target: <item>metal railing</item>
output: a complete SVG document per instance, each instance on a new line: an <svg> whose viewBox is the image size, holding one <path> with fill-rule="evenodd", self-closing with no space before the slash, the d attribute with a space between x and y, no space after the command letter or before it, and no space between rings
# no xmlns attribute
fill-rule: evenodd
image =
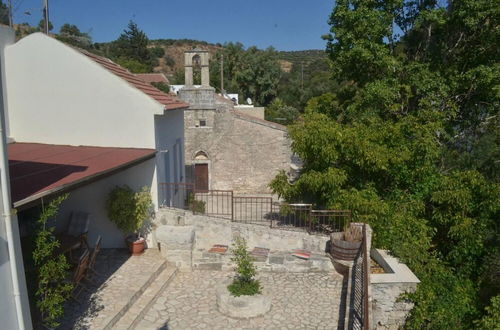
<svg viewBox="0 0 500 330"><path fill-rule="evenodd" d="M190 183L161 183L159 190L160 207L169 207L190 210L195 213L224 218L237 222L249 223L268 226L284 230L299 231L306 231L310 233L323 235L341 231L351 222L351 212L343 210L313 210L312 204L292 204L277 202L273 202L272 197L235 196L231 190L202 190L196 189L195 185Z"/></svg>
<svg viewBox="0 0 500 330"><path fill-rule="evenodd" d="M228 190L196 190L196 188L193 192L193 200L190 208L193 212L197 213L201 213L209 216L220 217L224 218L231 219L233 212L233 192Z"/></svg>
<svg viewBox="0 0 500 330"><path fill-rule="evenodd" d="M326 233L339 232L343 231L348 226L351 221L352 213L348 210L311 210L311 218L309 230L312 233L316 232L319 233Z"/></svg>
<svg viewBox="0 0 500 330"><path fill-rule="evenodd" d="M233 196L233 214L232 219L233 221L257 224L262 225L269 225L272 214L272 197L249 197Z"/></svg>
<svg viewBox="0 0 500 330"><path fill-rule="evenodd" d="M370 247L368 247L367 234L367 226L365 223L363 226L363 239L361 248L362 258L363 288L363 329L369 330L371 326L371 308L369 299L370 294L369 289L370 291Z"/></svg>
<svg viewBox="0 0 500 330"><path fill-rule="evenodd" d="M370 256L367 239L367 225L363 223L363 238L359 253L353 264L351 276L351 302L348 329L365 329L370 330L371 324L371 308L369 299L370 275Z"/></svg>

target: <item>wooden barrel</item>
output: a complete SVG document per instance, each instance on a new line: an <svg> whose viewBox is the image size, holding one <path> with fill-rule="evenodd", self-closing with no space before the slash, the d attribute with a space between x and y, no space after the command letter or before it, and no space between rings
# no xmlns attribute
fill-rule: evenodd
<svg viewBox="0 0 500 330"><path fill-rule="evenodd" d="M347 241L343 240L343 233L341 232L339 233L332 233L331 238L331 253L333 258L341 260L352 261L355 259L359 252L361 246L361 242L355 242Z"/></svg>

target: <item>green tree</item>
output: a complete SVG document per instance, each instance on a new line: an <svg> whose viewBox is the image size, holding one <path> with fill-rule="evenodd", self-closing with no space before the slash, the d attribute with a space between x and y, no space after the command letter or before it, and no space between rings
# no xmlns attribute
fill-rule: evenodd
<svg viewBox="0 0 500 330"><path fill-rule="evenodd" d="M285 125L293 123L297 118L299 114L298 110L293 107L286 105L280 98L275 98L265 110L265 119L271 121Z"/></svg>
<svg viewBox="0 0 500 330"><path fill-rule="evenodd" d="M152 59L151 52L148 48L149 40L145 33L139 29L136 23L132 21L130 21L127 27L116 41L111 44L109 51L113 59L122 59L118 62L125 64L130 64L128 69L134 72L142 72L143 67L147 73L152 71ZM141 66L137 65L138 62Z"/></svg>
<svg viewBox="0 0 500 330"><path fill-rule="evenodd" d="M0 24L9 25L9 10L6 4L3 3L3 1L0 1Z"/></svg>
<svg viewBox="0 0 500 330"><path fill-rule="evenodd" d="M281 72L276 51L272 47L262 51L255 47L249 47L246 51L241 43L229 43L224 45L223 49L217 53L215 57L211 62L211 85L217 88L220 86L220 65L221 55L224 55L224 89L229 92L236 92L240 95L240 99L251 98L255 104L262 106L269 104L277 94L278 85L280 78Z"/></svg>
<svg viewBox="0 0 500 330"><path fill-rule="evenodd" d="M44 31L45 27L45 20L43 19L42 18L39 22L38 27L39 31ZM51 21L49 19L49 23L48 26L49 24L48 28L50 32L51 31L53 30L53 25Z"/></svg>
<svg viewBox="0 0 500 330"><path fill-rule="evenodd" d="M151 84L158 89L162 91L167 94L170 93L170 87L167 83L161 82L152 82Z"/></svg>
<svg viewBox="0 0 500 330"><path fill-rule="evenodd" d="M71 45L85 49L90 49L92 46L92 39L87 33L81 32L79 28L75 25L66 23L61 26L58 36L56 34L56 38L61 41Z"/></svg>
<svg viewBox="0 0 500 330"><path fill-rule="evenodd" d="M47 207L43 209L37 222L38 228L35 240L35 248L33 252L33 257L34 265L37 271L37 287L36 294L37 300L36 305L40 312L43 324L48 327L53 328L57 327L59 324L57 320L64 314L63 304L69 297L72 286L64 281L66 277L66 273L69 269L69 265L63 253L56 256L55 252L60 243L55 239L53 227L47 227L47 221L54 218L57 214L60 203L66 199L67 194L52 201Z"/></svg>
<svg viewBox="0 0 500 330"><path fill-rule="evenodd" d="M368 222L374 229L374 246L390 250L411 268L421 280L417 292L408 296L416 304L405 327L412 329L473 329L474 320L479 319L491 297L498 295L498 286L490 281L499 266L484 266L498 256L497 221L499 214L498 162L494 160L498 152L498 89L500 78L498 67L498 51L493 45L499 37L498 22L499 8L489 1L462 0L442 9L435 1L407 1L337 0L330 18L331 32L326 38L335 87L330 93L311 99L307 104L303 121L291 126L289 130L294 150L304 161L304 166L298 179L290 185L283 172L271 184L273 190L291 201L306 201L315 203L319 207L351 209L356 220Z"/></svg>

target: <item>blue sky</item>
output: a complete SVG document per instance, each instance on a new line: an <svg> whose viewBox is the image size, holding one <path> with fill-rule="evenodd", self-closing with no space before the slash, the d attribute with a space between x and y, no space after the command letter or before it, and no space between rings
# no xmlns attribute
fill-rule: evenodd
<svg viewBox="0 0 500 330"><path fill-rule="evenodd" d="M137 22L138 26L145 31L150 39L165 38L185 38L203 40L210 42L240 41L246 46L256 45L260 48L271 46L281 50L324 49L325 43L320 37L329 31L327 21L333 7L333 0L49 0L50 18L54 25L54 31L58 31L60 26L67 22L75 24L84 32L89 32L95 42L110 41L116 39L131 19ZM14 11L14 23L28 22L33 25L37 25L41 17L42 0L12 0ZM32 15L25 15L26 10Z"/></svg>

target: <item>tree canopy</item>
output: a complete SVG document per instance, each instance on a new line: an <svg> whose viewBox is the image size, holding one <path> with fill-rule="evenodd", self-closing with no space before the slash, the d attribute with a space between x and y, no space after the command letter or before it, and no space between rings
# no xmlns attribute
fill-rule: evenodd
<svg viewBox="0 0 500 330"><path fill-rule="evenodd" d="M445 9L435 1L389 0L337 0L330 18L331 32L326 38L331 65L330 74L335 83L330 92L308 100L303 120L290 128L294 151L303 159L304 166L298 179L291 184L282 172L271 184L272 189L289 200L314 202L319 207L351 209L356 220L368 222L374 227L374 247L389 249L412 269L421 280L417 292L408 296L416 303L407 324L408 329L465 329L491 321L490 315L498 311L499 280L494 280L499 271L499 259L498 230L500 186L498 182L498 145L499 57L497 44L500 36L498 27L499 7L489 0L452 1ZM492 306L485 310L491 299ZM483 322L481 316L488 312Z"/></svg>
<svg viewBox="0 0 500 330"><path fill-rule="evenodd" d="M211 84L216 87L220 87L220 65L221 55L224 55L224 86L227 91L239 93L241 99L251 98L256 105L264 106L268 104L276 97L281 71L277 58L277 52L272 48L261 50L253 46L245 49L241 43L228 43L212 58L211 65Z"/></svg>

